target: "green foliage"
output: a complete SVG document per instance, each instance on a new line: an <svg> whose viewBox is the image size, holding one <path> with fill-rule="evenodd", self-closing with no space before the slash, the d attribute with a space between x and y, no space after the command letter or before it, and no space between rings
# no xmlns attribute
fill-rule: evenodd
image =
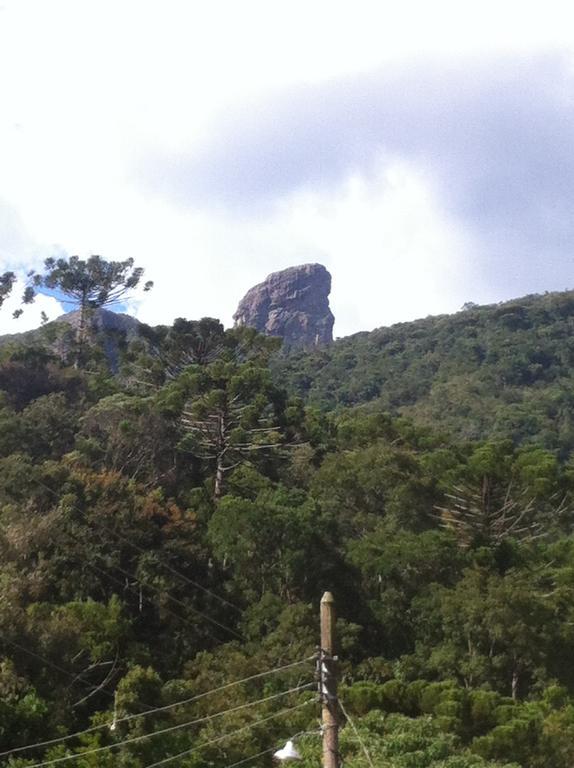
<svg viewBox="0 0 574 768"><path fill-rule="evenodd" d="M403 768L470 768L474 765L478 768L510 768L517 763L503 759L499 762L486 760L466 749L462 748L456 735L444 731L436 721L429 717L420 717L412 719L400 714L383 715L375 711L360 719L356 725L362 745L353 730L348 724L344 729L341 740L341 749L346 756L345 763L356 768L367 768L370 764ZM364 748L369 752L370 761L364 755Z"/></svg>
<svg viewBox="0 0 574 768"><path fill-rule="evenodd" d="M3 742L9 738L17 739L23 742L32 740L40 733L48 711L48 706L37 694L30 684L23 678L18 676L12 662L3 659L0 663L0 741Z"/></svg>
<svg viewBox="0 0 574 768"><path fill-rule="evenodd" d="M16 282L16 276L14 272L8 271L0 275L0 308L12 292L13 289ZM34 297L34 291L31 285L25 287L21 300L22 304L28 304L32 302ZM23 312L23 308L19 308L13 312L14 318L18 318Z"/></svg>
<svg viewBox="0 0 574 768"><path fill-rule="evenodd" d="M283 393L272 384L268 370L255 360L239 363L221 359L211 364L191 366L178 379L172 388L174 401L181 403L181 425L183 437L179 444L181 450L212 466L215 474L213 496L216 503L224 495L227 475L243 463L262 464L282 443L279 424L284 418L285 399Z"/></svg>
<svg viewBox="0 0 574 768"><path fill-rule="evenodd" d="M496 353L505 337L534 331L538 303L523 310L468 309L463 318L440 318L355 339L284 362L275 360L276 344L248 329L225 331L216 320L177 321L172 328L147 329L139 345L122 348L122 375L112 377L102 359L91 353L88 369L80 371L38 346L1 348L0 376L0 751L106 724L82 736L12 757L13 766L71 755L80 766L140 768L225 735L223 739L189 754L186 763L195 766L229 765L272 748L297 732L305 766L320 760L316 702L285 714L281 709L313 698L319 598L326 588L336 594L342 699L375 765L409 768L502 768L567 768L574 757L574 546L572 504L574 474L565 436L567 397L557 418L558 438L548 438L532 404L548 383L543 362L510 362ZM300 362L308 370L307 393L312 400L329 377L329 397L317 407L286 393L271 369ZM530 375L537 380L521 401L534 420L528 436L507 420L514 396ZM342 731L341 748L346 765L367 768L368 760L349 721ZM378 405L327 413L325 405L371 396L384 370ZM444 395L440 434L427 426L424 411L437 393ZM546 318L549 337L556 323L568 323L569 305L553 304ZM165 733L91 756L80 753L164 729ZM536 527L537 536L522 536L512 524L512 511ZM488 409L495 388L500 409L491 433ZM257 673L306 659L302 665L262 678ZM506 518L503 527L484 526L483 512ZM440 509L473 524L446 526ZM141 718L141 710L194 700ZM127 715L131 718L110 729L109 722ZM235 709L209 722L202 717ZM484 430L489 440L467 440ZM506 383L492 377L504 367ZM446 394L458 398L456 415ZM249 676L242 684L209 692ZM282 697L243 707L278 693ZM447 438L442 427L465 439Z"/></svg>
<svg viewBox="0 0 574 768"><path fill-rule="evenodd" d="M292 351L274 362L275 375L289 390L301 396L309 403L328 410L366 404L377 409L411 416L420 424L436 428L458 440L477 440L495 437L509 438L516 443L531 443L566 455L574 448L572 364L574 360L572 329L574 313L574 292L527 297L500 305L473 307L454 315L431 317L340 339L327 348L315 351Z"/></svg>
<svg viewBox="0 0 574 768"><path fill-rule="evenodd" d="M209 521L208 537L216 556L233 568L236 580L250 600L260 600L268 591L288 602L317 595L316 582L308 582L310 572L321 583L328 583L329 568L324 566L328 556L332 527L313 501L307 498L304 493L279 487L273 491L262 490L254 500L225 496ZM228 524L230 520L234 521L233 527Z"/></svg>
<svg viewBox="0 0 574 768"><path fill-rule="evenodd" d="M119 301L140 284L144 272L143 268L134 267L134 260L130 258L120 262L109 262L96 255L84 261L76 256L55 259L51 257L46 259L44 264L45 272L34 276L34 285L38 288L46 288L59 291L82 309L102 307ZM150 290L154 284L149 280L143 287L144 292Z"/></svg>

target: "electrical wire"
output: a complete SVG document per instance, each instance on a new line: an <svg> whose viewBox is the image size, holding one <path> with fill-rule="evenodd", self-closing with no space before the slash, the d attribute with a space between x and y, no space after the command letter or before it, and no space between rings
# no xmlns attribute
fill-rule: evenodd
<svg viewBox="0 0 574 768"><path fill-rule="evenodd" d="M45 657L4 636L3 641L8 643L19 650L41 661L48 666L60 672L74 681L78 681L86 690L93 692L100 691L112 699L115 697L115 693L104 686L93 685L82 678L82 674L78 675L56 664ZM126 587L122 582L111 574L86 561L82 564L100 573L123 587ZM175 613L164 607L165 611L174 617L195 628L196 628L188 619ZM186 608L190 608L182 602L178 601L166 592L166 596ZM137 581L135 577L120 569L124 574ZM216 637L208 631L209 636L215 641L219 641ZM152 707L144 702L144 705L151 711ZM0 756L7 754L4 752L0 752ZM153 605L153 603L146 598L146 601ZM153 589L151 585L143 585ZM155 588L157 592L163 594L161 591ZM205 618L210 619L206 615Z"/></svg>
<svg viewBox="0 0 574 768"><path fill-rule="evenodd" d="M165 595L169 600L174 600L167 592L163 592L159 589L142 582L134 575L129 575L122 569L118 569L128 578L132 578L132 583L126 583L114 575L97 566L92 563L86 562L84 565L112 581L124 590L128 589L136 594L140 595L140 591L135 584L139 584L140 588L147 588L151 590L155 590L158 595ZM161 610L191 627L197 630L197 625L193 623L186 617L176 613L164 605ZM154 608L158 608L157 604L145 595L141 594L141 599ZM220 642L220 640L206 628L206 632L210 638L216 642ZM181 604L187 608L184 603Z"/></svg>
<svg viewBox="0 0 574 768"><path fill-rule="evenodd" d="M162 560L158 559L159 564L191 586L201 591L225 605L241 614L243 613L242 609L223 598L202 585L181 573ZM101 526L124 543L142 554L149 554L146 550L115 531L105 526Z"/></svg>
<svg viewBox="0 0 574 768"><path fill-rule="evenodd" d="M148 587L152 589L151 585L144 584L134 576L132 584L124 582L112 574L91 563L85 561L84 565L114 582L124 590L127 589L139 595L141 600L145 602L154 608L159 608L153 601L138 590L135 585L137 582L141 587ZM197 625L192 623L188 618L173 611L165 606L162 606L161 610L171 616L181 621L197 631ZM209 629L205 628L205 633L216 643L222 642ZM163 593L156 588L159 595L164 594L170 599L172 598L167 593Z"/></svg>
<svg viewBox="0 0 574 768"><path fill-rule="evenodd" d="M219 717L252 707L281 697L307 689L316 684L312 682L301 686L296 687L280 693L271 695L254 702L250 702L216 713L199 718L183 723L178 724L146 734L135 736L113 744L107 745L82 752L32 764L27 768L43 768L100 753L105 752L130 744L136 743L184 728L213 720Z"/></svg>
<svg viewBox="0 0 574 768"><path fill-rule="evenodd" d="M100 690L107 695L113 698L114 694L105 688L100 688L97 686L92 685L82 678L82 674L78 675L54 663L42 655L23 646L7 637L3 637L1 641L6 642L21 651L41 661L48 666L62 673L74 681L78 681L85 688L91 691Z"/></svg>
<svg viewBox="0 0 574 768"><path fill-rule="evenodd" d="M91 692L100 691L109 697L114 698L115 693L104 687L92 685L77 675L52 662L45 657L13 641L8 638L4 638L4 640L25 653L41 661L45 664L67 676L74 681L78 681L85 689ZM218 622L202 612L178 600L172 596L166 591L165 593L150 585L144 585L160 594L164 594L172 601L193 612L208 621L231 633L239 639L243 639L241 635L225 625ZM102 573L118 583L119 581L112 574L108 573L88 562L83 562L83 564ZM174 613L166 609L168 613L181 620L185 623L191 626L195 626L184 617ZM119 568L128 577L138 581L134 576ZM40 483L45 488L56 495L47 485ZM209 636L214 640L218 639L208 632ZM71 535L76 541L80 541L78 537ZM153 709L144 703L144 706L148 706L148 710ZM102 559L102 555L97 555Z"/></svg>
<svg viewBox="0 0 574 768"><path fill-rule="evenodd" d="M160 596L164 596L172 602L200 616L209 622L231 633L235 633L240 640L244 638L226 625L221 624L207 615L188 605L182 601L174 597L167 591L142 581L134 574L132 574L119 566L112 566L129 579L137 583L142 587L146 588ZM124 589L126 588L126 584L109 572L102 569L88 562L82 563L92 569L109 578ZM164 606L163 609L168 613L194 629L197 630L197 625L192 623L188 618L172 611ZM208 630L206 630L210 638L216 642L221 642L221 640ZM145 601L154 607L158 607L149 598L145 597ZM133 591L137 591L134 587L128 583L127 588ZM104 559L102 555L97 555L100 559Z"/></svg>
<svg viewBox="0 0 574 768"><path fill-rule="evenodd" d="M157 561L165 568L188 584L201 591L241 614L243 613L242 609L180 572L172 566L162 560ZM117 537L127 545L132 547L141 553L147 554L146 550L115 531L100 523L99 524L106 530ZM40 480L35 481L59 499L59 494ZM75 509L83 515L82 511L75 505L70 505Z"/></svg>
<svg viewBox="0 0 574 768"><path fill-rule="evenodd" d="M82 677L82 673L76 674L54 663L42 655L23 646L7 637L3 637L2 641L11 645L21 651L41 661L48 666L64 674L74 682L78 682L87 690L94 693L99 691L103 693L111 699L115 699L115 693L104 686L98 685L93 685ZM142 702L145 707L151 708L149 704ZM0 756L6 753L0 752Z"/></svg>
<svg viewBox="0 0 574 768"><path fill-rule="evenodd" d="M249 757L236 762L226 767L227 768L235 768L238 766L272 752L276 751L276 746L272 746L274 747L269 748Z"/></svg>
<svg viewBox="0 0 574 768"><path fill-rule="evenodd" d="M237 631L211 617L198 609L188 605L170 595L167 591L163 592L168 598L189 610L209 622L215 625L242 641L246 639ZM222 598L181 574L166 563L158 559L159 564L163 566L178 576L197 588L216 598L239 611L238 608ZM102 528L122 542L132 547L142 554L147 554L146 550L137 545L110 528L98 522L97 526ZM42 486L56 497L59 498L58 494L45 484L40 481L36 481ZM139 581L133 574L129 574L118 566L114 566L121 571L129 578ZM83 513L76 504L70 507L75 510L83 517ZM67 533L75 540L82 543L78 536L74 536L68 529ZM151 585L146 585L151 589L156 591L159 589ZM102 560L103 556L98 555Z"/></svg>
<svg viewBox="0 0 574 768"><path fill-rule="evenodd" d="M228 734L224 734L201 744L179 753L175 755L170 756L152 764L146 766L143 768L157 768L179 758L185 757L205 747L218 743L261 724L301 708L311 703L317 703L318 699L315 697L292 707L280 711L260 720L242 727ZM35 765L28 768L37 768Z"/></svg>
<svg viewBox="0 0 574 768"><path fill-rule="evenodd" d="M192 612L216 626L230 633L240 640L244 640L243 636L235 630L210 617L210 616L174 597L168 592L148 583L143 582L134 575L128 572L116 565L115 568L129 578L133 579L149 589L161 595L165 595L170 600L174 603ZM187 619L181 618L185 621Z"/></svg>
<svg viewBox="0 0 574 768"><path fill-rule="evenodd" d="M187 583L205 593L229 607L241 612L241 609L231 603L178 571L168 564L158 559L159 564ZM240 639L244 639L240 634L225 625L218 622L202 612L187 605L165 592L164 594L171 600L192 611L206 620L233 634ZM69 676L78 679L76 676L64 669L54 664L47 659L39 655L12 641L8 641L21 650L41 660L48 665ZM1 756L13 754L17 752L36 747L67 740L77 734L73 734L63 738L46 742L42 742L35 745L28 745L4 752L0 753ZM115 531L105 526L101 526L118 539L142 554L147 554L146 550L136 544ZM184 704L180 702L160 708L149 709L139 714L133 715L124 719L129 719L133 717L140 717L153 712L177 706L181 706ZM195 699L209 695L217 690L221 690L244 681L237 681L193 698ZM40 481L38 483L56 497L59 498L58 494L48 486ZM97 686L92 686L88 683L83 681L80 676L79 680L83 685L93 691L98 690ZM78 733L87 733L98 729L101 726L94 726L94 727ZM115 695L103 687L102 692L109 696L113 697ZM267 673L262 673L257 675L252 676L245 680L255 679ZM160 592L162 591L150 585L144 585L153 590ZM72 505L78 512L84 516L77 506ZM283 668L288 668L296 665L302 662L298 662L294 665L287 665ZM173 615L185 621L184 617L173 614ZM121 746L121 743L110 747ZM131 574L127 574L130 578L134 578ZM43 763L38 765L52 764L50 763ZM146 737L152 735L147 733ZM183 703L189 703L189 700Z"/></svg>
<svg viewBox="0 0 574 768"><path fill-rule="evenodd" d="M252 760L254 760L268 753L276 751L276 745L255 754L229 765L224 768L237 768L237 766L244 764ZM306 734L312 732L301 731L289 737L293 741L299 737ZM315 733L320 734L319 730Z"/></svg>
<svg viewBox="0 0 574 768"><path fill-rule="evenodd" d="M48 666L60 672L70 678L73 682L77 681L87 690L91 692L100 691L112 699L115 697L115 693L104 686L94 685L83 679L82 674L77 675L56 664L45 657L4 636L3 640L23 652L41 661ZM114 581L121 586L125 586L122 582L111 574L86 561L81 563ZM174 617L195 628L193 624L184 617L177 614L164 607L165 611ZM165 593L167 597L188 608L184 603L173 598L167 593ZM208 631L210 637L216 642L219 640L215 636ZM142 702L148 710L152 709L151 705ZM123 570L123 573L137 581L137 579ZM7 753L0 752L0 756ZM151 601L147 601L152 605L154 605ZM205 618L210 619L206 615Z"/></svg>
<svg viewBox="0 0 574 768"><path fill-rule="evenodd" d="M338 703L341 710L346 718L350 724L361 747L364 753L370 768L375 768L374 764L363 740L354 722L354 721L348 713L341 700L338 698Z"/></svg>
<svg viewBox="0 0 574 768"><path fill-rule="evenodd" d="M24 751L56 744L103 729L152 714L163 712L192 703L209 696L242 684L303 665L315 659L315 654L300 661L287 664L234 681L186 699L166 705L149 709L143 712L124 716L65 736L14 748L0 753L0 758Z"/></svg>
<svg viewBox="0 0 574 768"><path fill-rule="evenodd" d="M100 691L109 697L113 699L116 694L105 687L92 685L79 676L54 663L45 657L5 637L4 641L10 644L21 651L41 661L48 666L58 671L67 676L74 681L78 681L85 689L91 692ZM239 639L243 639L241 635L230 628L218 622L207 615L178 600L165 591L165 593L151 585L144 585L160 594L165 594L169 599L185 608L190 610L210 622L236 635ZM112 574L108 573L88 562L83 562L83 564L105 575L123 586ZM195 626L186 618L167 609L164 609L169 613L176 618L191 626ZM119 568L125 575L137 581L136 577ZM209 636L214 640L218 639L208 632ZM78 541L78 537L71 536ZM49 486L43 486L50 490ZM148 704L148 710L152 709ZM0 756L6 753L0 752Z"/></svg>

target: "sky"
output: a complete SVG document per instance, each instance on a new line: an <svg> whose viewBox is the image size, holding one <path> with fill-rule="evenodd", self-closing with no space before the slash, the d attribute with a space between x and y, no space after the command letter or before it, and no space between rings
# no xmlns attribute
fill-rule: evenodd
<svg viewBox="0 0 574 768"><path fill-rule="evenodd" d="M320 262L331 271L336 337L433 314L458 311L465 302L492 303L531 293L574 288L574 30L567 2L457 1L412 2L309 0L0 0L0 272L13 269L22 279L48 256L99 254L109 260L133 259L156 284L151 292L134 296L125 309L146 323L170 323L177 317L218 317L228 326L242 295L271 272L301 263ZM55 297L43 296L16 321L10 318L17 296L0 309L0 334L37 326L42 310L53 320L62 310Z"/></svg>

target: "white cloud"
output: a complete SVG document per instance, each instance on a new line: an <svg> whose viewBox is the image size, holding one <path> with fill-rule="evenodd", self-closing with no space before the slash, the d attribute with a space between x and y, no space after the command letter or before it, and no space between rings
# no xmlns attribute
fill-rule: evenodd
<svg viewBox="0 0 574 768"><path fill-rule="evenodd" d="M0 310L0 335L20 333L36 328L42 324L42 313L44 312L49 320L54 320L64 313L61 304L53 297L42 295L38 295L33 303L25 306L21 305L21 298L24 288L25 281L21 280L16 283L10 296L3 304ZM21 316L15 319L12 312L19 309L24 310Z"/></svg>
<svg viewBox="0 0 574 768"><path fill-rule="evenodd" d="M327 200L316 194L308 194L295 201L285 230L299 232L302 241L314 243L316 252L322 253L334 276L332 302L335 315L339 320L334 330L338 336L393 323L405 318L456 310L460 307L461 283L464 259L470 252L471 246L439 205L429 180L401 162L391 162L372 179L353 177Z"/></svg>
<svg viewBox="0 0 574 768"><path fill-rule="evenodd" d="M356 176L327 192L301 191L282 201L260 219L255 212L243 215L220 211L194 215L163 206L161 220L163 236L155 242L146 236L144 213L135 244L139 261L157 284L133 306L139 318L150 323L170 322L177 316L197 317L214 314L228 324L241 296L273 270L314 260L325 264L333 275L332 307L336 318L335 334L340 335L397 321L408 315L412 317L459 309L465 298L461 284L464 256L470 254L472 246L440 207L430 181L405 164L394 160L368 179Z"/></svg>
<svg viewBox="0 0 574 768"><path fill-rule="evenodd" d="M228 321L241 295L269 272L300 261L321 260L334 274L333 302L339 334L400 319L459 307L461 260L470 247L435 197L432 182L404 164L384 169L373 181L358 177L329 190L300 192L256 214L182 208L137 185L133 167L151 146L183 154L204 143L215 121L224 120L230 105L257 101L262 94L303 83L318 83L383 67L388 62L412 63L427 57L460 60L511 51L523 55L572 46L567 3L501 2L354 2L286 0L219 0L200 4L185 0L50 0L3 0L0 12L0 195L18 215L26 236L11 240L0 231L0 268L35 266L57 243L68 252L117 259L133 256L157 287L139 303L138 314L151 322L168 322L176 316L218 315Z"/></svg>

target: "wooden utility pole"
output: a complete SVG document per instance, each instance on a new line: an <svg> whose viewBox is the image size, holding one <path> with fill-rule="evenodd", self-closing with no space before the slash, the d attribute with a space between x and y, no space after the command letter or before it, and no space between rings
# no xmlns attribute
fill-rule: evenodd
<svg viewBox="0 0 574 768"><path fill-rule="evenodd" d="M337 658L335 654L335 624L336 620L334 598L330 592L325 592L322 598L320 608L321 644L319 661L320 667L320 680L322 707L323 768L339 768L340 762L338 738L337 687Z"/></svg>

